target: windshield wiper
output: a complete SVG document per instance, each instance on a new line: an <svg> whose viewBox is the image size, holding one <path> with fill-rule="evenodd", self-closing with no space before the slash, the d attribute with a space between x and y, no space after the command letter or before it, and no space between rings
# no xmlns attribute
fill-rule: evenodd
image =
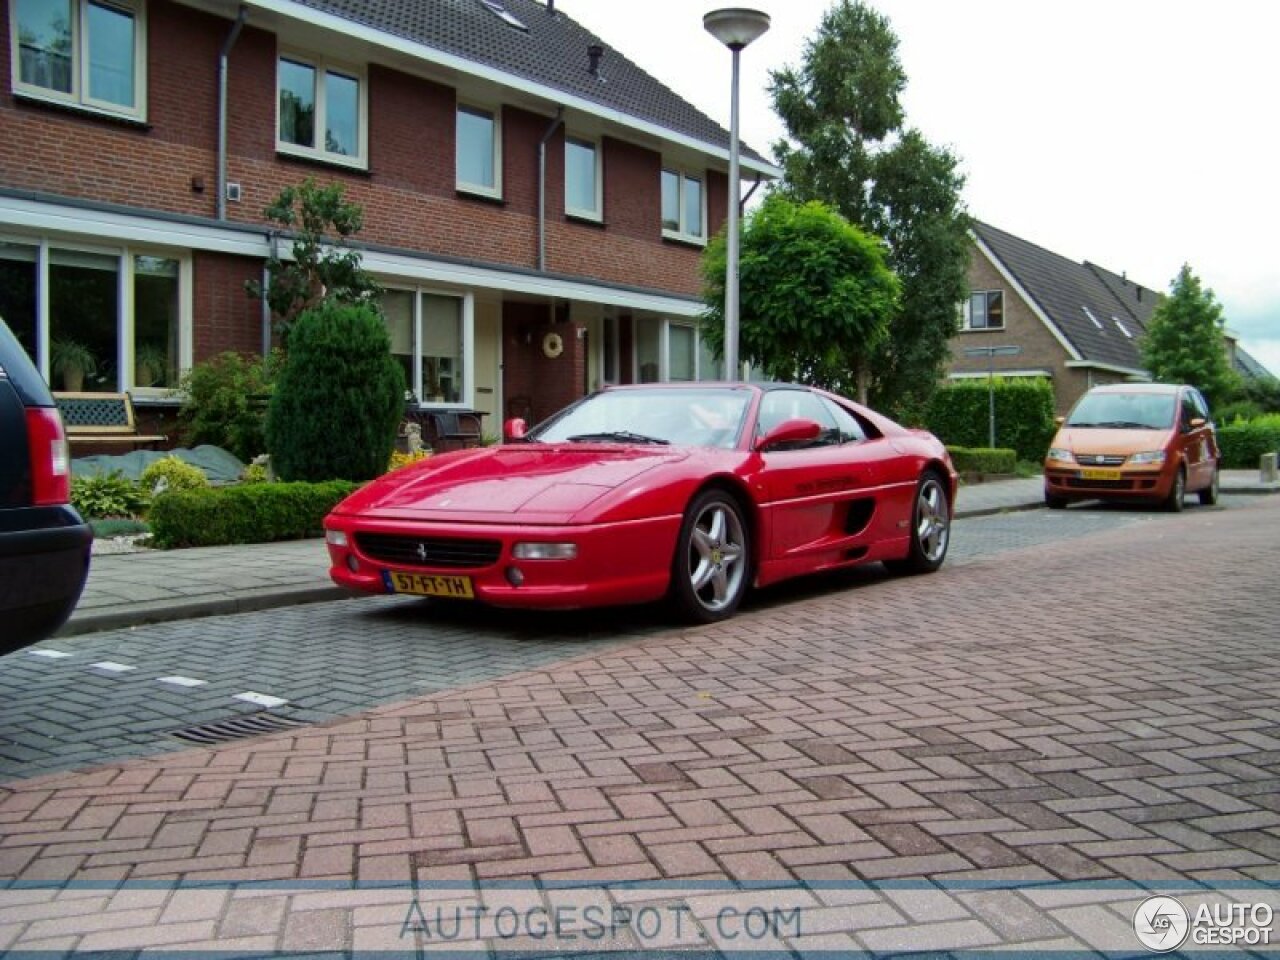
<svg viewBox="0 0 1280 960"><path fill-rule="evenodd" d="M628 431L615 431L574 435L567 438L571 442L611 442L641 444L669 445L671 441Z"/></svg>

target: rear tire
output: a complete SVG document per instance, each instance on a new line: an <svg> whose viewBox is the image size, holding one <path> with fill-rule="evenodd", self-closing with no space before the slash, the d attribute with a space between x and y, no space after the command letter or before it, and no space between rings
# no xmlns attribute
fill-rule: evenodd
<svg viewBox="0 0 1280 960"><path fill-rule="evenodd" d="M1218 503L1220 492L1220 468L1215 464L1211 482L1209 486L1198 491L1198 495L1200 504L1206 506L1212 506Z"/></svg>
<svg viewBox="0 0 1280 960"><path fill-rule="evenodd" d="M735 613L748 588L751 568L750 531L738 502L724 490L710 489L698 495L686 511L679 536L672 571L672 597L682 614L693 623L709 623L726 619Z"/></svg>
<svg viewBox="0 0 1280 960"><path fill-rule="evenodd" d="M1176 474L1171 488L1168 495L1163 504L1165 510L1174 513L1181 512L1184 506L1186 487L1186 474L1185 467L1180 466Z"/></svg>
<svg viewBox="0 0 1280 960"><path fill-rule="evenodd" d="M891 572L901 574L916 574L931 573L939 569L945 559L949 543L951 521L949 497L945 480L936 470L929 469L922 474L918 483L912 513L910 551L905 559L884 561L884 564Z"/></svg>

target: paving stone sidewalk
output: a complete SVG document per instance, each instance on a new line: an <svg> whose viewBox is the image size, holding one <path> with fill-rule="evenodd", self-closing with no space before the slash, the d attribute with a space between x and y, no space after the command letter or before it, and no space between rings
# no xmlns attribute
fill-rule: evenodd
<svg viewBox="0 0 1280 960"><path fill-rule="evenodd" d="M19 883L0 900L0 930L9 949L222 951L427 949L441 944L405 910L413 902L549 910L569 902L579 911L682 901L691 921L656 943L632 922L611 927L608 942L555 943L562 953L621 946L742 948L717 920L746 895L800 908L809 926L770 928L750 945L800 952L987 949L1139 952L1133 921L1145 889L1182 894L1187 905L1223 898L1280 905L1280 602L1273 583L1280 561L1280 498L1261 498L1237 510L1190 512L1144 538L1127 529L993 556L931 577L893 579L755 612L714 627L667 632L539 670L403 703L319 728L83 772L10 783L0 803L0 874ZM453 948L547 949L527 927L500 928L498 908Z"/></svg>

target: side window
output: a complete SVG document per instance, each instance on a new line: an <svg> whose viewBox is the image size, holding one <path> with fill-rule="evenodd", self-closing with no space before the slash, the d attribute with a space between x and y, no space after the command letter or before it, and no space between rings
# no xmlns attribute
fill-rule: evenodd
<svg viewBox="0 0 1280 960"><path fill-rule="evenodd" d="M821 401L836 424L839 436L838 443L860 442L867 439L867 432L857 418L843 407L827 398L823 397Z"/></svg>
<svg viewBox="0 0 1280 960"><path fill-rule="evenodd" d="M1181 424L1183 429L1189 429L1192 420L1197 417L1201 416L1194 402L1191 391L1183 391L1181 398Z"/></svg>
<svg viewBox="0 0 1280 960"><path fill-rule="evenodd" d="M819 397L807 391L795 390L773 390L766 393L762 399L757 424L757 438L762 437L787 420L799 418L814 420L820 424L823 432L815 440L781 445L776 450L792 450L841 442L837 439L840 432L835 421Z"/></svg>
<svg viewBox="0 0 1280 960"><path fill-rule="evenodd" d="M1200 392L1192 388L1189 392L1192 402L1198 413L1198 415L1202 417L1207 421L1211 419L1207 403Z"/></svg>

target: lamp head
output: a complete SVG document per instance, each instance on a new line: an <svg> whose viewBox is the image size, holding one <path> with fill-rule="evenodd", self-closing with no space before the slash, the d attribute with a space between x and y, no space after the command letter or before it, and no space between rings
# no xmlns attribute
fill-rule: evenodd
<svg viewBox="0 0 1280 960"><path fill-rule="evenodd" d="M705 13L703 20L705 29L731 50L740 51L768 30L771 22L768 14L757 10L742 8L724 8Z"/></svg>

